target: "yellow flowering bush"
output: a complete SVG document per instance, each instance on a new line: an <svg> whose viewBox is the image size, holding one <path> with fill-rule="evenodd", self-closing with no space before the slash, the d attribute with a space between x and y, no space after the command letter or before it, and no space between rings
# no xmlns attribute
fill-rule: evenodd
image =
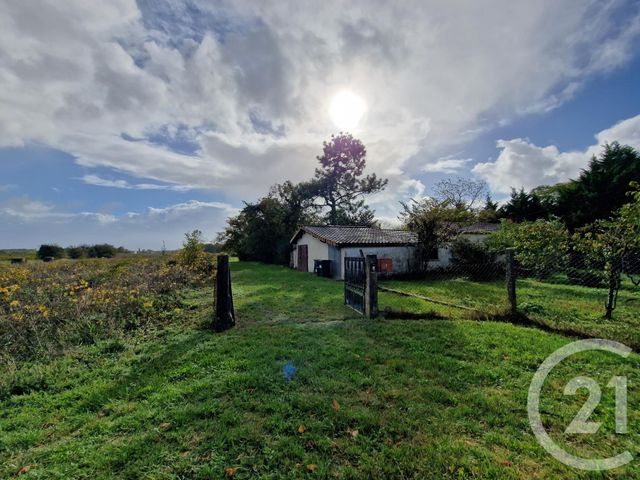
<svg viewBox="0 0 640 480"><path fill-rule="evenodd" d="M213 271L206 275L180 263L161 257L137 257L59 261L48 263L31 263L19 266L0 264L0 362L54 353L68 345L88 343L137 328L166 322L181 312L180 290L192 284L212 281Z"/></svg>

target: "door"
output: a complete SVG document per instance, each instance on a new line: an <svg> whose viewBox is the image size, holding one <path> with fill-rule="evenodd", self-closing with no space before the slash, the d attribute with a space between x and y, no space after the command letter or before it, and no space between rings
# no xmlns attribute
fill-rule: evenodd
<svg viewBox="0 0 640 480"><path fill-rule="evenodd" d="M297 270L304 272L308 272L308 245L298 245L298 253Z"/></svg>

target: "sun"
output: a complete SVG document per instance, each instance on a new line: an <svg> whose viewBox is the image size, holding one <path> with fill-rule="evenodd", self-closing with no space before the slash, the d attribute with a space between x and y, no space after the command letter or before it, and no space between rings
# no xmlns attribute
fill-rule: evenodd
<svg viewBox="0 0 640 480"><path fill-rule="evenodd" d="M349 90L342 90L335 94L332 99L329 109L329 114L332 121L340 130L348 131L353 129L357 126L365 112L366 108L366 104L362 98Z"/></svg>

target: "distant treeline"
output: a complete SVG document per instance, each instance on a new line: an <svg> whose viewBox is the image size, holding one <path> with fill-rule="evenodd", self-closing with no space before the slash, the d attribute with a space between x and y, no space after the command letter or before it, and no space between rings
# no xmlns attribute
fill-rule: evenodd
<svg viewBox="0 0 640 480"><path fill-rule="evenodd" d="M65 248L55 244L44 244L39 247L36 254L39 259L51 258L55 259L64 258L78 259L87 258L111 258L121 253L132 253L124 247L116 247L110 244L103 244L71 246Z"/></svg>

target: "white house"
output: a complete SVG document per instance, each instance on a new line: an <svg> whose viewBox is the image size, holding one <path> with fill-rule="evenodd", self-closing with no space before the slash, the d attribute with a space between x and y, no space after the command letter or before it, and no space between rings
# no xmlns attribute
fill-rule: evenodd
<svg viewBox="0 0 640 480"><path fill-rule="evenodd" d="M393 230L354 226L301 226L291 240L292 249L291 260L291 266L299 271L313 272L316 260L330 260L330 276L337 279L343 279L344 257L358 257L362 255L378 255L379 273L409 273L413 267L413 262L417 238L415 234L402 230Z"/></svg>
<svg viewBox="0 0 640 480"><path fill-rule="evenodd" d="M329 261L331 278L343 279L344 258L375 254L378 259L378 271L382 274L396 274L409 273L415 269L415 253L418 240L415 234L408 231L355 226L301 226L290 241L292 248L290 263L291 267L303 272L314 272L315 261ZM499 225L484 223L477 223L460 229L460 235L468 238L472 241L482 241L488 234L498 229ZM429 268L445 268L450 264L451 256L448 246L441 246L434 253L434 258L429 260Z"/></svg>

